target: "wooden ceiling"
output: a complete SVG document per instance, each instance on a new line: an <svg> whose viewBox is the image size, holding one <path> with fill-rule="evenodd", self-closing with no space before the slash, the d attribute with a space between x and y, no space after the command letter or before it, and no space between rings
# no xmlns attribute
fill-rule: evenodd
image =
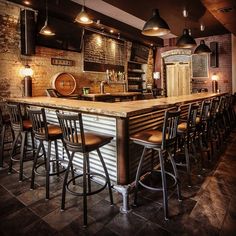
<svg viewBox="0 0 236 236"><path fill-rule="evenodd" d="M158 8L160 12L161 17L165 19L171 29L171 33L177 36L181 35L184 27L190 28L193 37L202 37L227 33L231 32L236 34L236 21L235 0L164 0L160 1L154 0L103 0L106 2L135 16L145 21L152 15L152 9ZM134 41L139 41L148 45L152 44L160 46L163 44L163 40L157 37L149 37L141 35L141 30L104 15L94 10L88 9L88 13L95 19L99 19L103 24L98 26L95 22L92 27L99 30L103 27L108 31L111 27L115 30L115 34L121 33L121 37ZM81 5L69 0L48 0L49 11L49 15L72 22L81 8ZM31 5L27 6L36 10L41 14L45 14L45 0L31 0ZM219 8L225 8L230 6L234 9L226 14L219 11ZM12 2L26 6L23 0L9 0ZM183 17L182 12L185 7L189 13L187 18ZM204 24L206 30L202 31L200 30L200 24Z"/></svg>

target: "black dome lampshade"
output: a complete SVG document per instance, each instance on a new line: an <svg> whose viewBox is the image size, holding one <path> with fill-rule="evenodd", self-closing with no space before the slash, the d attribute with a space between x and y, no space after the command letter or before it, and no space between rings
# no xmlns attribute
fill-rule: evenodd
<svg viewBox="0 0 236 236"><path fill-rule="evenodd" d="M189 34L189 30L185 28L183 31L183 35L179 38L176 44L177 47L184 48L191 48L195 46L196 46L196 42L193 37Z"/></svg>
<svg viewBox="0 0 236 236"><path fill-rule="evenodd" d="M47 0L45 2L46 7L45 8L46 17L44 26L42 27L39 33L46 36L54 36L55 34L55 33L51 28L48 23L48 4Z"/></svg>
<svg viewBox="0 0 236 236"><path fill-rule="evenodd" d="M206 45L204 40L201 40L199 46L195 49L194 54L208 54L212 53L211 49Z"/></svg>
<svg viewBox="0 0 236 236"><path fill-rule="evenodd" d="M143 35L150 36L162 36L167 34L170 33L170 29L168 25L165 20L161 18L159 14L159 10L154 8L152 17L148 19L148 20L144 25L142 32Z"/></svg>

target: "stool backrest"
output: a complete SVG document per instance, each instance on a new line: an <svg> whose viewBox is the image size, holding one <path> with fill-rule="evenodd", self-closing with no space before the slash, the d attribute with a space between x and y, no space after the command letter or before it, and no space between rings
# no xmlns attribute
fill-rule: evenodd
<svg viewBox="0 0 236 236"><path fill-rule="evenodd" d="M194 103L193 103L189 105L188 115L187 122L187 129L188 133L191 133L195 131L196 129L196 120L198 112L199 106L198 104Z"/></svg>
<svg viewBox="0 0 236 236"><path fill-rule="evenodd" d="M16 131L23 131L23 120L21 111L20 106L20 104L12 104L8 103L7 106L10 117L11 125L13 130Z"/></svg>
<svg viewBox="0 0 236 236"><path fill-rule="evenodd" d="M163 128L162 133L162 149L166 149L166 147L170 146L175 145L177 137L177 129L179 121L180 115L181 110L175 111L166 110L165 112Z"/></svg>
<svg viewBox="0 0 236 236"><path fill-rule="evenodd" d="M85 152L85 141L83 125L82 119L82 115L83 114L79 113L72 115L59 113L58 111L56 112L59 122L60 126L62 130L63 136L63 141L68 149L72 151L74 150L76 151Z"/></svg>
<svg viewBox="0 0 236 236"><path fill-rule="evenodd" d="M225 96L221 96L220 99L219 103L218 112L219 114L223 114L225 108L226 98Z"/></svg>
<svg viewBox="0 0 236 236"><path fill-rule="evenodd" d="M32 129L36 139L43 140L48 140L48 130L46 116L44 107L40 109L28 109L29 116L32 123Z"/></svg>
<svg viewBox="0 0 236 236"><path fill-rule="evenodd" d="M210 112L211 102L208 100L204 100L201 107L200 118L200 122L204 122L208 120L210 116Z"/></svg>
<svg viewBox="0 0 236 236"><path fill-rule="evenodd" d="M211 102L210 112L210 116L213 120L214 119L216 118L217 110L218 112L219 102L219 98L213 98Z"/></svg>

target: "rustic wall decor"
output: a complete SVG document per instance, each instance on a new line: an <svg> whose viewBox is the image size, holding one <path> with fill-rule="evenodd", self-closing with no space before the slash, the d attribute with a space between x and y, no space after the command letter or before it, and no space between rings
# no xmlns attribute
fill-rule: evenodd
<svg viewBox="0 0 236 236"><path fill-rule="evenodd" d="M74 64L75 64L73 60L64 59L60 58L51 58L51 65L64 66L74 66Z"/></svg>
<svg viewBox="0 0 236 236"><path fill-rule="evenodd" d="M208 55L201 55L193 54L192 57L192 61L191 66L192 70L192 78L207 78L209 77L208 68Z"/></svg>

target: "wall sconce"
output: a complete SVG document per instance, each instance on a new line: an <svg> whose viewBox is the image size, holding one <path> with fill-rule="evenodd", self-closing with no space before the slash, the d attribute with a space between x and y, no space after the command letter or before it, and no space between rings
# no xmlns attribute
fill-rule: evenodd
<svg viewBox="0 0 236 236"><path fill-rule="evenodd" d="M153 72L153 79L158 80L156 79L160 79L160 72Z"/></svg>
<svg viewBox="0 0 236 236"><path fill-rule="evenodd" d="M214 93L218 92L218 82L219 76L215 74L213 74L211 78L212 80L212 92Z"/></svg>
<svg viewBox="0 0 236 236"><path fill-rule="evenodd" d="M25 67L20 69L20 73L21 77L25 78L23 80L23 84L24 96L28 97L32 97L32 78L33 72L32 67L31 69L29 65L25 65Z"/></svg>

